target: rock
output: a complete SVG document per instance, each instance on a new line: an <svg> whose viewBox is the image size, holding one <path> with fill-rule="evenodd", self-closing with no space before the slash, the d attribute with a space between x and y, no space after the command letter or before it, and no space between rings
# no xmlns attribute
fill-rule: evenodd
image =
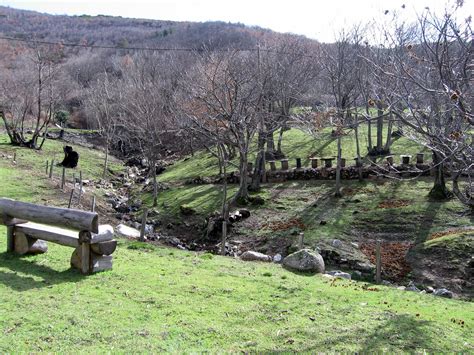
<svg viewBox="0 0 474 355"><path fill-rule="evenodd" d="M362 278L362 272L361 272L357 270L356 270L351 273L351 278L357 280L361 280Z"/></svg>
<svg viewBox="0 0 474 355"><path fill-rule="evenodd" d="M426 292L429 293L433 293L435 291L433 287L429 286L427 287L426 288Z"/></svg>
<svg viewBox="0 0 474 355"><path fill-rule="evenodd" d="M405 289L405 290L409 291L420 292L420 289L417 288L415 284L411 281L410 281L408 285Z"/></svg>
<svg viewBox="0 0 474 355"><path fill-rule="evenodd" d="M336 248L339 248L343 246L341 245L343 245L341 241L337 239L334 239L332 242L332 246Z"/></svg>
<svg viewBox="0 0 474 355"><path fill-rule="evenodd" d="M386 280L382 280L382 285L387 286L391 286L392 284L390 281Z"/></svg>
<svg viewBox="0 0 474 355"><path fill-rule="evenodd" d="M353 267L355 269L359 271L367 273L371 273L375 271L375 266L369 262L356 262Z"/></svg>
<svg viewBox="0 0 474 355"><path fill-rule="evenodd" d="M140 236L140 231L134 228L127 226L123 224L119 224L116 228L116 234L122 237L127 238L138 239Z"/></svg>
<svg viewBox="0 0 474 355"><path fill-rule="evenodd" d="M250 197L249 200L252 205L259 206L264 205L265 201L262 197L258 196L254 196L256 197Z"/></svg>
<svg viewBox="0 0 474 355"><path fill-rule="evenodd" d="M324 261L321 255L315 252L308 249L303 249L289 255L283 259L283 265L288 268L293 270L309 272L324 273L325 267Z"/></svg>
<svg viewBox="0 0 474 355"><path fill-rule="evenodd" d="M326 225L327 223L327 221L321 220L320 223L320 225Z"/></svg>
<svg viewBox="0 0 474 355"><path fill-rule="evenodd" d="M433 295L434 295L447 298L453 298L453 293L445 288L442 288L434 290Z"/></svg>
<svg viewBox="0 0 474 355"><path fill-rule="evenodd" d="M396 288L399 290L403 290L402 291L406 290L406 287L404 286L400 286Z"/></svg>
<svg viewBox="0 0 474 355"><path fill-rule="evenodd" d="M188 206L184 205L180 205L180 211L182 214L187 216L195 214L197 212L194 209Z"/></svg>
<svg viewBox="0 0 474 355"><path fill-rule="evenodd" d="M330 271L325 273L327 274L337 278L344 278L350 280L351 280L351 275L348 273L337 270L335 271Z"/></svg>
<svg viewBox="0 0 474 355"><path fill-rule="evenodd" d="M157 209L150 209L148 213L148 217L155 217L159 215L159 210Z"/></svg>
<svg viewBox="0 0 474 355"><path fill-rule="evenodd" d="M268 255L253 251L247 251L243 253L240 258L245 261L261 261L268 262L272 261L272 258L269 256Z"/></svg>
<svg viewBox="0 0 474 355"><path fill-rule="evenodd" d="M241 208L243 209L239 209L239 211L238 211L242 217L244 219L249 218L251 214L249 210L247 209Z"/></svg>
<svg viewBox="0 0 474 355"><path fill-rule="evenodd" d="M354 242L349 243L355 248L359 249L359 244Z"/></svg>
<svg viewBox="0 0 474 355"><path fill-rule="evenodd" d="M280 263L282 260L283 259L281 254L277 254L273 256L273 262L278 263Z"/></svg>

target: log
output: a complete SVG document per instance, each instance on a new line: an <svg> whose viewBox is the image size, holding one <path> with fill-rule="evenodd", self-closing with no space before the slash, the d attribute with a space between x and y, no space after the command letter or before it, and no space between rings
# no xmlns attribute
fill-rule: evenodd
<svg viewBox="0 0 474 355"><path fill-rule="evenodd" d="M46 241L35 239L37 238L32 238L26 235L20 231L15 231L14 236L14 252L20 255L31 254L41 254L47 252L48 248Z"/></svg>
<svg viewBox="0 0 474 355"><path fill-rule="evenodd" d="M111 256L105 256L96 254L92 252L88 258L87 264L89 265L88 269L86 273L93 273L112 269L112 265L113 257ZM77 247L74 251L71 257L71 267L75 268L82 271L82 267L84 263L82 256L82 251L81 247Z"/></svg>
<svg viewBox="0 0 474 355"><path fill-rule="evenodd" d="M110 225L100 225L99 228L99 233L95 234L95 233L91 235L90 242L90 244L94 244L108 241L113 240L114 236L114 230L112 226Z"/></svg>
<svg viewBox="0 0 474 355"><path fill-rule="evenodd" d="M82 274L86 274L90 273L90 261L91 253L90 244L84 243L82 243L80 247L81 267L80 269Z"/></svg>
<svg viewBox="0 0 474 355"><path fill-rule="evenodd" d="M2 215L2 216L0 219L0 224L2 224L8 227L9 226L14 226L18 224L23 224L28 222L28 221L11 217L6 215Z"/></svg>
<svg viewBox="0 0 474 355"><path fill-rule="evenodd" d="M91 244L91 248L92 252L98 255L111 255L116 249L117 245L117 241L115 240L112 240L108 241L102 242L95 244Z"/></svg>
<svg viewBox="0 0 474 355"><path fill-rule="evenodd" d="M0 214L4 214L21 219L39 223L43 223L47 221L48 225L51 225L70 228L80 230L87 230L98 234L98 214L93 212L62 208L36 205L34 204L16 201L5 198L0 198Z"/></svg>
<svg viewBox="0 0 474 355"><path fill-rule="evenodd" d="M21 232L33 238L35 238L53 242L61 245L71 247L75 247L79 246L79 234L78 232L50 226L30 222L25 224L19 225L15 227L15 233Z"/></svg>

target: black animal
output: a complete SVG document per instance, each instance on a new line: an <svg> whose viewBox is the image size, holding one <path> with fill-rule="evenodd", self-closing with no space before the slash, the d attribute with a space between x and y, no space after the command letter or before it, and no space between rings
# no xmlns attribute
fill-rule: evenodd
<svg viewBox="0 0 474 355"><path fill-rule="evenodd" d="M74 168L78 165L79 155L76 151L75 152L71 146L64 146L63 151L64 149L65 156L62 162L57 165L59 166L63 166L66 168Z"/></svg>

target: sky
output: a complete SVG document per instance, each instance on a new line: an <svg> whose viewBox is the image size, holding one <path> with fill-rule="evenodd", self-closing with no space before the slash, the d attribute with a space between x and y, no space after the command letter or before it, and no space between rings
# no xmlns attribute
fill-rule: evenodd
<svg viewBox="0 0 474 355"><path fill-rule="evenodd" d="M106 15L140 18L180 21L221 21L237 23L243 23L250 26L258 26L280 32L289 32L302 35L325 42L332 42L336 34L340 32L342 28L374 20L383 20L395 11L405 18L414 19L426 6L435 11L443 11L447 3L453 3L454 0L302 0L177 0L72 0L68 1L50 0L0 0L0 5L55 14L80 15L84 14L93 15L101 14ZM474 0L464 0L463 13L467 17L474 13ZM385 10L389 10L389 15L384 15Z"/></svg>

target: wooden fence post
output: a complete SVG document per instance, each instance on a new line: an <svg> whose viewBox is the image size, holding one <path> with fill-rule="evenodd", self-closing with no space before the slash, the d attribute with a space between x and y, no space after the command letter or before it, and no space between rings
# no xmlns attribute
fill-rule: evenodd
<svg viewBox="0 0 474 355"><path fill-rule="evenodd" d="M51 161L49 173L49 178L52 179L53 173L54 159L51 160Z"/></svg>
<svg viewBox="0 0 474 355"><path fill-rule="evenodd" d="M303 248L304 234L302 231L300 234L299 232L298 239L298 250L302 250Z"/></svg>
<svg viewBox="0 0 474 355"><path fill-rule="evenodd" d="M79 174L79 190L78 201L77 203L79 204L81 199L83 186L82 175L82 171L80 171Z"/></svg>
<svg viewBox="0 0 474 355"><path fill-rule="evenodd" d="M61 189L64 189L65 183L65 168L63 165L62 172L61 185Z"/></svg>
<svg viewBox="0 0 474 355"><path fill-rule="evenodd" d="M148 213L148 208L145 207L143 211L142 221L141 225L140 236L140 241L144 242L145 240L145 232L147 219Z"/></svg>
<svg viewBox="0 0 474 355"><path fill-rule="evenodd" d="M46 160L46 169L45 174L48 175L49 167L49 160Z"/></svg>
<svg viewBox="0 0 474 355"><path fill-rule="evenodd" d="M71 207L73 196L75 189L75 185L74 183L72 190L71 188L71 192L68 204L68 209L72 208Z"/></svg>
<svg viewBox="0 0 474 355"><path fill-rule="evenodd" d="M381 283L381 241L379 240L377 240L376 245L376 283L379 284Z"/></svg>

